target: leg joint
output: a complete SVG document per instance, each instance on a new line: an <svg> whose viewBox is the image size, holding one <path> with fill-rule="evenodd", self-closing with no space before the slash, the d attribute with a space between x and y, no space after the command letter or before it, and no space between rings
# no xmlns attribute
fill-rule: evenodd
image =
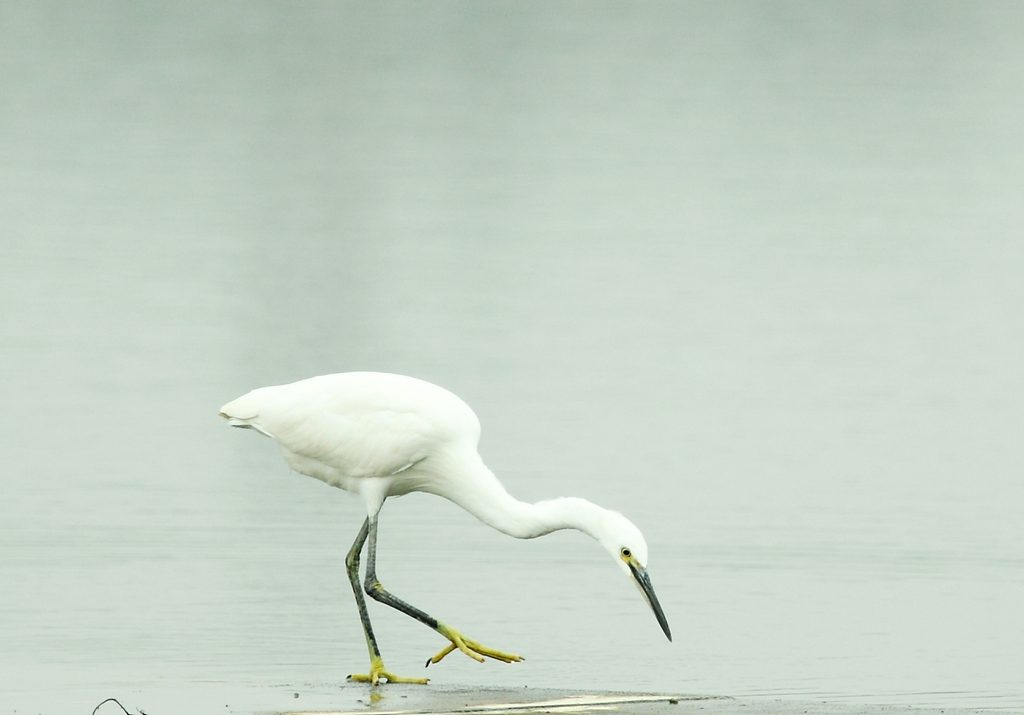
<svg viewBox="0 0 1024 715"><path fill-rule="evenodd" d="M364 584L364 589L367 595L378 600L380 596L386 593L386 592L381 583L376 580L372 580L368 578Z"/></svg>

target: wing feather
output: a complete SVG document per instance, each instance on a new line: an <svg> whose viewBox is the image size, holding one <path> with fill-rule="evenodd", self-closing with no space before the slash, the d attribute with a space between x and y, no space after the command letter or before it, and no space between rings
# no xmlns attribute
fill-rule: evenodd
<svg viewBox="0 0 1024 715"><path fill-rule="evenodd" d="M222 413L233 425L253 428L276 439L284 451L303 458L295 461L312 460L344 477L379 477L393 475L429 457L432 451L455 439L479 440L479 422L468 406L446 390L412 378L374 373L343 373L312 378L287 385L257 389L224 406Z"/></svg>

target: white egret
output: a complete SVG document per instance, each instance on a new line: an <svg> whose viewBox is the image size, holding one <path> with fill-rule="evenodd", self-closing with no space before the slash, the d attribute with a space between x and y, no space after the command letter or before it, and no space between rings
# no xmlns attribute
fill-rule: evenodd
<svg viewBox="0 0 1024 715"><path fill-rule="evenodd" d="M477 453L481 427L475 414L462 400L441 387L411 377L373 372L356 372L320 376L285 385L259 388L223 406L219 415L235 427L253 429L276 440L292 469L363 497L368 515L345 561L364 631L371 661L369 674L349 676L353 680L427 683L426 679L401 678L385 670L359 583L359 562L364 543L370 541L364 587L367 595L418 620L447 638L451 644L427 661L430 666L456 649L481 662L487 657L505 662L520 661L521 657L482 646L446 624L388 593L377 579L375 567L378 514L386 498L420 490L449 499L494 529L517 538L533 538L561 529L576 529L596 539L638 586L670 641L670 629L647 574L648 547L640 531L626 517L579 498L560 498L528 504L511 497Z"/></svg>

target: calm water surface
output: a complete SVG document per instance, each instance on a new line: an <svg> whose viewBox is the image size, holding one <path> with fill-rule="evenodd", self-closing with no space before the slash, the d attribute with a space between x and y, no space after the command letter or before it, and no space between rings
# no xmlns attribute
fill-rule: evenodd
<svg viewBox="0 0 1024 715"><path fill-rule="evenodd" d="M452 657L427 673L442 684L641 690L1024 710L1024 280L1024 12L1019 4L856 3L852 4L309 4L8 4L0 15L0 713L84 713L108 695L155 715L289 708L294 692L329 694L367 659L342 560L363 518L358 500L288 471L271 441L225 428L216 408L251 388L328 372L369 368L418 375L459 393L481 416L484 459L520 499L577 494L630 515L648 536L652 576L677 640L667 643L640 597L596 545L572 532L523 543L493 532L447 502L418 494L389 502L382 514L379 574L390 589L483 642L528 657L512 666ZM436 634L385 608L371 611L389 668L411 676L443 645Z"/></svg>

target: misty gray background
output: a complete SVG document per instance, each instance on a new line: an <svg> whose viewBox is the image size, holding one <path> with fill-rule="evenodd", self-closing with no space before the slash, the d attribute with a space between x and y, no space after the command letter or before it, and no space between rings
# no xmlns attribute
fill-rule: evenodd
<svg viewBox="0 0 1024 715"><path fill-rule="evenodd" d="M451 388L479 413L484 459L518 498L580 495L629 515L648 536L651 575L676 635L668 644L640 596L596 544L573 532L522 543L492 531L444 500L417 494L389 502L382 513L379 573L389 589L486 644L525 655L524 664L478 664L456 654L425 673L442 684L669 691L857 702L1024 709L1024 377L1024 6L1017 3L122 3L2 3L0 11L0 713L84 713L108 695L153 714L239 712L332 702L348 673L366 671L366 651L342 562L363 517L360 501L288 470L271 442L217 420L218 406L253 387L359 368L408 373ZM389 608L371 607L387 666L413 676L444 641Z"/></svg>

